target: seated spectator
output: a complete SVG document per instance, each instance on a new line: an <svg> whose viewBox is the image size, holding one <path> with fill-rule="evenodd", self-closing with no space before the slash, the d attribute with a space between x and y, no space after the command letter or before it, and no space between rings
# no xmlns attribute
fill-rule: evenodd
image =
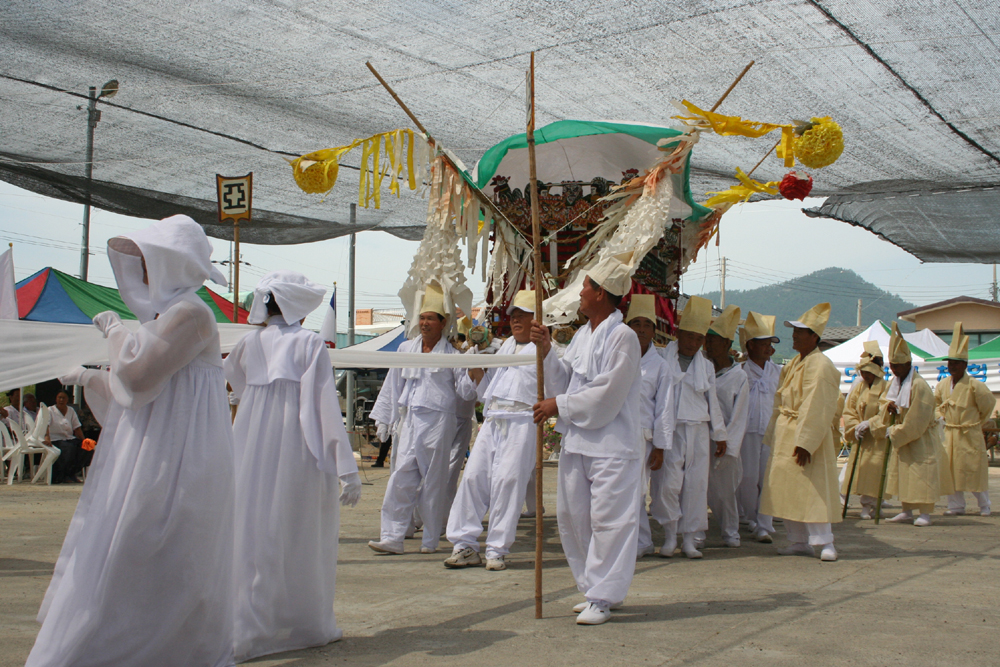
<svg viewBox="0 0 1000 667"><path fill-rule="evenodd" d="M52 484L65 483L72 483L81 481L77 476L82 468L81 461L81 446L84 436L79 419L75 411L69 404L70 397L66 391L60 391L56 397L56 405L49 407L50 416L49 435L52 445L58 448L61 453L53 465L52 478Z"/></svg>

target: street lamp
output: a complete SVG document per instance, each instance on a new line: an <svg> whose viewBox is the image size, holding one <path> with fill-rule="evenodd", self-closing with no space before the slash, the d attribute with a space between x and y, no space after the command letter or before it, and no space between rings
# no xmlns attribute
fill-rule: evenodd
<svg viewBox="0 0 1000 667"><path fill-rule="evenodd" d="M118 81L113 79L103 85L99 94L94 86L89 88L88 118L88 129L86 149L86 161L85 166L87 185L86 202L84 206L81 257L80 276L82 280L87 281L89 268L89 248L91 196L90 191L93 168L93 153L94 131L101 117L101 113L96 107L97 99L112 97L118 92L119 86Z"/></svg>

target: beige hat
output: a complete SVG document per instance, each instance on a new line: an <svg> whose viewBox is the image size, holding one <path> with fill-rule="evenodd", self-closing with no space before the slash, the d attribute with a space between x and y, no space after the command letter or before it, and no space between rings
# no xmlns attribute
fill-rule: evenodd
<svg viewBox="0 0 1000 667"><path fill-rule="evenodd" d="M472 327L472 323L471 319L467 315L458 320L456 324L457 334L463 335L467 337Z"/></svg>
<svg viewBox="0 0 1000 667"><path fill-rule="evenodd" d="M740 308L733 305L728 305L721 314L712 321L709 331L722 337L731 340L735 339L740 319Z"/></svg>
<svg viewBox="0 0 1000 667"><path fill-rule="evenodd" d="M876 358L883 357L883 355L877 340L870 340L863 343L864 349L863 355L867 354L871 358Z"/></svg>
<svg viewBox="0 0 1000 667"><path fill-rule="evenodd" d="M907 343L900 333L896 322L894 321L892 325L892 332L889 345L889 362L896 364L903 364L912 362L912 356L909 347Z"/></svg>
<svg viewBox="0 0 1000 667"><path fill-rule="evenodd" d="M956 322L954 326L953 334L948 353L945 359L950 360L957 360L968 361L969 343L969 336L964 333L963 322Z"/></svg>
<svg viewBox="0 0 1000 667"><path fill-rule="evenodd" d="M536 303L535 290L520 290L515 296L507 310L507 314L510 315L514 309L518 309L528 313L534 314Z"/></svg>
<svg viewBox="0 0 1000 667"><path fill-rule="evenodd" d="M712 320L712 303L710 300L696 296L690 296L682 312L678 325L678 329L705 335L708 330Z"/></svg>
<svg viewBox="0 0 1000 667"><path fill-rule="evenodd" d="M831 303L825 302L817 305L805 312L798 320L788 321L783 322L786 327L801 328L805 328L809 329L821 337L829 319L831 308Z"/></svg>
<svg viewBox="0 0 1000 667"><path fill-rule="evenodd" d="M874 340L864 341L864 350L856 367L857 372L867 371L879 376L884 372L884 369L873 361L874 358L883 358L878 342Z"/></svg>
<svg viewBox="0 0 1000 667"><path fill-rule="evenodd" d="M607 257L599 262L586 273L588 277L608 292L616 296L624 296L630 289L633 270L632 262L634 253L628 252Z"/></svg>
<svg viewBox="0 0 1000 667"><path fill-rule="evenodd" d="M627 324L633 320L640 317L645 318L655 325L657 324L657 319L655 303L655 295L649 294L633 294L629 306L627 315L625 320Z"/></svg>
<svg viewBox="0 0 1000 667"><path fill-rule="evenodd" d="M439 314L443 317L447 317L444 301L444 296L442 288L436 283L431 283L426 286L419 313L432 312Z"/></svg>
<svg viewBox="0 0 1000 667"><path fill-rule="evenodd" d="M743 327L741 330L741 340L745 342L752 339L769 339L773 343L779 343L780 341L778 337L774 335L774 328L776 317L772 315L763 315L749 310Z"/></svg>

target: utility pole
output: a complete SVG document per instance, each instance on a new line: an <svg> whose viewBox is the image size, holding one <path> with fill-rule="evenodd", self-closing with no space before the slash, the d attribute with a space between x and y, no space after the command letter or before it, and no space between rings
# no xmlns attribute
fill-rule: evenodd
<svg viewBox="0 0 1000 667"><path fill-rule="evenodd" d="M862 326L862 299L859 297L857 307L857 326Z"/></svg>
<svg viewBox="0 0 1000 667"><path fill-rule="evenodd" d="M355 337L355 289L356 233L350 233L349 250L349 298L347 342L348 347L353 346ZM355 427L355 409L356 395L355 370L347 370L347 430L351 436L352 443L356 441L354 433ZM354 230L356 222L356 204L352 203L350 207L350 225Z"/></svg>
<svg viewBox="0 0 1000 667"><path fill-rule="evenodd" d="M103 97L111 98L118 92L118 80L111 80L104 84L99 95L95 87L89 87L88 116L88 126L86 146L85 176L87 183L86 201L84 205L80 270L80 278L87 282L89 271L89 248L91 205L91 195L90 191L93 169L94 134L97 124L101 118L101 111L96 108L97 100Z"/></svg>
<svg viewBox="0 0 1000 667"><path fill-rule="evenodd" d="M997 273L997 268L995 262L993 265L993 279L991 287L991 295L992 301L997 302L1000 298L1000 294L998 294Z"/></svg>
<svg viewBox="0 0 1000 667"><path fill-rule="evenodd" d="M726 304L726 293L725 289L726 271L726 257L722 257L721 261L720 290L721 294L720 303L720 308L725 310Z"/></svg>

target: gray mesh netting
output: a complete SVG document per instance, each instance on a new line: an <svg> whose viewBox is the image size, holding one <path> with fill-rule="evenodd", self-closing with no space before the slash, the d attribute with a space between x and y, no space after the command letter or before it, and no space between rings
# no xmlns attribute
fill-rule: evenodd
<svg viewBox="0 0 1000 667"><path fill-rule="evenodd" d="M538 125L565 118L618 119L670 124L675 98L710 107L750 58L757 63L719 110L763 122L831 115L845 130L846 151L837 163L814 173L814 195L831 198L814 213L865 227L927 261L1000 261L994 212L1000 180L1000 79L1000 15L993 0L955 2L875 0L740 2L686 0L668 3L621 0L615 3L475 0L391 2L295 1L174 3L122 0L112 3L9 0L0 5L0 178L37 192L118 212L151 218L184 211L207 226L210 234L224 238L230 230L215 223L214 174L254 173L254 220L240 235L251 243L298 243L334 237L353 230L380 229L405 238L421 238L426 204L411 193L383 198L382 210L360 209L354 228L348 220L349 203L357 200L358 156L344 158L337 187L324 198L299 191L284 159L410 124L363 64L370 59L434 136L472 166L486 148L524 128L524 77L529 51L536 49ZM760 140L706 136L694 149L691 179L695 195L729 187L735 167L751 168L773 142L770 136ZM103 115L96 131L93 182L84 180L87 87L118 79L119 95L97 104ZM779 180L787 170L772 156L753 175L761 180Z"/></svg>

